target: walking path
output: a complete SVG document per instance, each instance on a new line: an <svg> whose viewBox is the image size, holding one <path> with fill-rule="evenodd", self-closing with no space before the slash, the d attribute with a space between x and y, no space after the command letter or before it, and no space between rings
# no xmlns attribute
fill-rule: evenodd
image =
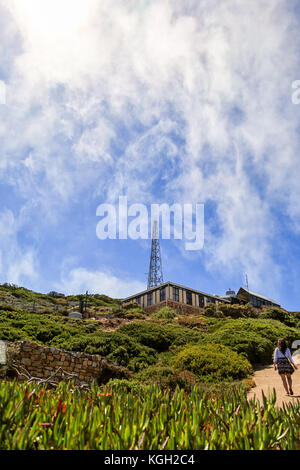
<svg viewBox="0 0 300 470"><path fill-rule="evenodd" d="M273 365L269 365L271 366L257 368L254 373L254 379L256 386L249 391L248 396L249 399L255 396L261 400L262 396L262 390L267 397L268 392L275 388L276 392L277 400L276 405L280 406L284 403L296 403L300 401L300 367L298 364L298 369L292 374L293 388L294 396L287 396L283 386L282 381L277 371L274 371Z"/></svg>

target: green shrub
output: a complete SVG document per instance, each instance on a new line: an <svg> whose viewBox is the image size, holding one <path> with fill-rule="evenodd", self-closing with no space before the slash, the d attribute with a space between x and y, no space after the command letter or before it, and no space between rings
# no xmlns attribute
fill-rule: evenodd
<svg viewBox="0 0 300 470"><path fill-rule="evenodd" d="M150 366L144 370L136 374L136 378L143 383L149 384L150 385L155 383L164 388L168 388L174 391L177 387L182 388L189 391L196 385L198 381L196 376L192 372L188 371L179 371L169 366L161 366L153 365L155 366Z"/></svg>
<svg viewBox="0 0 300 470"><path fill-rule="evenodd" d="M297 321L297 317L291 313L288 312L282 309L274 307L269 307L265 309L264 309L262 313L259 316L260 319L270 319L277 320L283 323L288 326L292 327L296 326Z"/></svg>
<svg viewBox="0 0 300 470"><path fill-rule="evenodd" d="M224 318L224 314L218 309L217 310L217 306L213 304L212 304L205 306L203 310L203 315L206 317L220 318Z"/></svg>
<svg viewBox="0 0 300 470"><path fill-rule="evenodd" d="M185 315L178 317L177 321L179 325L188 328L196 328L201 330L206 328L206 322L202 315L194 316L186 315Z"/></svg>
<svg viewBox="0 0 300 470"><path fill-rule="evenodd" d="M253 363L268 363L272 362L272 357L278 338L283 337L290 343L299 337L300 331L294 328L291 328L276 320L246 319L230 319L216 320L210 320L209 326L212 333L204 337L203 341L207 344L214 343L223 344L230 347L240 353L244 353L249 360Z"/></svg>
<svg viewBox="0 0 300 470"><path fill-rule="evenodd" d="M129 324L121 326L118 331L123 334L125 334L133 338L138 342L144 345L154 349L159 352L166 351L172 345L180 345L199 341L202 337L199 333L186 328L183 328L178 325L169 324L165 325L159 325L148 322L134 322Z"/></svg>
<svg viewBox="0 0 300 470"><path fill-rule="evenodd" d="M92 354L98 354L107 358L118 364L128 368L134 371L137 371L147 366L156 362L157 358L157 354L155 350L138 343L135 339L124 334L117 332L110 333L104 332L100 332L89 335L79 336L68 340L68 344L63 345L64 348L72 351L80 351Z"/></svg>
<svg viewBox="0 0 300 470"><path fill-rule="evenodd" d="M174 357L172 362L175 368L182 371L186 370L190 371L203 380L213 381L220 380L235 380L244 378L252 373L252 367L248 360L229 348L223 345L216 345L198 345L188 346L184 348Z"/></svg>
<svg viewBox="0 0 300 470"><path fill-rule="evenodd" d="M211 304L204 307L203 315L208 317L221 318L231 317L232 318L257 318L258 314L256 310L252 307L250 303L246 305L224 304L215 305L217 304Z"/></svg>
<svg viewBox="0 0 300 470"><path fill-rule="evenodd" d="M5 312L0 312L0 339L8 341L27 339L31 341L49 345L72 351L85 352L92 354L98 354L132 370L137 371L151 364L154 364L157 359L157 354L155 350L140 343L133 337L118 332L104 332L99 329L95 331L96 322L81 320L74 320L63 317L56 317L45 315L41 316L32 314ZM16 328L12 326L17 324L20 328Z"/></svg>
<svg viewBox="0 0 300 470"><path fill-rule="evenodd" d="M159 320L170 320L174 319L177 315L176 312L169 307L164 307L152 315L152 319Z"/></svg>
<svg viewBox="0 0 300 470"><path fill-rule="evenodd" d="M136 304L136 306L135 307L125 308L120 307L120 306L114 307L110 310L113 316L118 318L135 319L141 319L145 318L146 314L146 312Z"/></svg>
<svg viewBox="0 0 300 470"><path fill-rule="evenodd" d="M126 310L132 309L139 308L139 304L135 301L130 301L132 302L129 302L123 305L122 306L123 309Z"/></svg>
<svg viewBox="0 0 300 470"><path fill-rule="evenodd" d="M132 308L125 310L125 314L124 317L128 319L144 319L146 315L146 313L142 308L138 307L134 308Z"/></svg>
<svg viewBox="0 0 300 470"><path fill-rule="evenodd" d="M162 327L155 324L143 322L134 322L129 324L121 326L118 331L123 334L125 334L133 338L138 342L144 345L154 349L159 352L167 350L174 340L174 334L170 333L167 329Z"/></svg>
<svg viewBox="0 0 300 470"><path fill-rule="evenodd" d="M129 393L144 394L147 390L147 385L143 384L140 382L136 380L120 379L112 379L103 386L100 388L106 391L108 390L113 393Z"/></svg>
<svg viewBox="0 0 300 470"><path fill-rule="evenodd" d="M4 326L0 325L0 340L14 342L12 341L17 341L25 339L27 339L27 335L21 330L10 326Z"/></svg>
<svg viewBox="0 0 300 470"><path fill-rule="evenodd" d="M205 336L203 340L204 344L222 344L229 347L235 351L244 355L252 364L261 363L270 363L270 358L273 351L273 342L251 331L227 328L223 328L210 335Z"/></svg>

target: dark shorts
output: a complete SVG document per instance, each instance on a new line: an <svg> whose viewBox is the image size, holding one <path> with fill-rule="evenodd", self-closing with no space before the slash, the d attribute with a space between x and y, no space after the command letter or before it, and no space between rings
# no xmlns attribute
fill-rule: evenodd
<svg viewBox="0 0 300 470"><path fill-rule="evenodd" d="M279 358L277 363L278 373L281 374L293 374L294 370L292 366L290 364L287 358Z"/></svg>

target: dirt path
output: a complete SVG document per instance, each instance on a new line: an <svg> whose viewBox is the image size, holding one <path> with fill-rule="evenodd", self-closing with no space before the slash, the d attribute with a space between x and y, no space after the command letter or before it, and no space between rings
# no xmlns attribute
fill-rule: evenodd
<svg viewBox="0 0 300 470"><path fill-rule="evenodd" d="M261 400L262 394L262 390L266 396L269 390L275 388L277 397L277 405L281 406L283 402L288 403L300 401L300 368L298 365L298 370L295 371L292 376L293 384L293 388L294 396L287 396L283 387L282 381L277 371L275 371L272 365L266 367L262 367L255 370L254 377L253 376L256 386L248 393L248 398L252 398L255 396Z"/></svg>

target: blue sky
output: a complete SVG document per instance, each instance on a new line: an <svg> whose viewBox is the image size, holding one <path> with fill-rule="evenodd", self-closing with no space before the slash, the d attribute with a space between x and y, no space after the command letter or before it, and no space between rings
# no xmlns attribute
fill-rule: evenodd
<svg viewBox="0 0 300 470"><path fill-rule="evenodd" d="M205 241L203 250L187 252L183 241L161 240L164 278L211 293L222 294L230 287L236 290L249 278L249 288L275 299L290 310L299 310L300 242L300 106L292 103L292 83L300 78L300 14L297 1L231 0L173 1L163 0L123 1L95 0L0 0L0 77L6 88L6 104L0 104L0 282L12 282L42 292L56 290L67 293L91 291L121 297L145 289L150 251L150 240L99 240L96 235L96 208L105 201L116 205L120 195L126 195L131 203L205 203Z"/></svg>

